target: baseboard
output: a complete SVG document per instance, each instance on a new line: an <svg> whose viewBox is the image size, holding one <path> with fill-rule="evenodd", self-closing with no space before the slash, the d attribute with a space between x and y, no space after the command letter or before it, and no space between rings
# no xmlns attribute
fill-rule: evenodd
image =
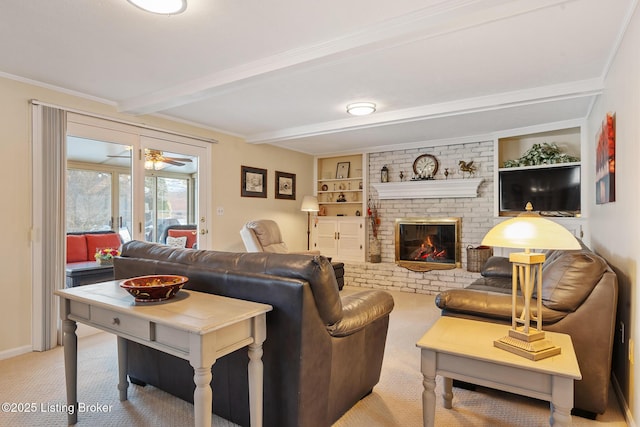
<svg viewBox="0 0 640 427"><path fill-rule="evenodd" d="M5 350L0 352L0 360L8 359L17 356L31 352L33 349L31 345L26 345L28 346L24 346L16 348Z"/></svg>
<svg viewBox="0 0 640 427"><path fill-rule="evenodd" d="M633 416L626 400L618 382L616 377L612 374L611 378L613 389L615 394L628 426L631 427L637 427L633 418Z"/></svg>

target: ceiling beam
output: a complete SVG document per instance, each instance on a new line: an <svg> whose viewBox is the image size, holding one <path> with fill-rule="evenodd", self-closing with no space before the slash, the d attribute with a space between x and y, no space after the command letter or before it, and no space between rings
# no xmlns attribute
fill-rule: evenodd
<svg viewBox="0 0 640 427"><path fill-rule="evenodd" d="M604 86L602 79L597 78L558 85L546 86L448 102L398 110L366 116L338 120L252 135L246 137L247 143L261 144L349 131L416 121L433 119L527 105L546 103L562 100L595 96L601 94Z"/></svg>
<svg viewBox="0 0 640 427"><path fill-rule="evenodd" d="M301 69L334 63L347 56L364 54L442 35L505 19L571 1L572 0L538 0L534 2L527 0L447 0L411 13L387 20L359 31L321 43L295 49L207 75L185 83L119 102L118 111L131 114L147 114L165 110L187 104L242 88L270 77L276 73Z"/></svg>

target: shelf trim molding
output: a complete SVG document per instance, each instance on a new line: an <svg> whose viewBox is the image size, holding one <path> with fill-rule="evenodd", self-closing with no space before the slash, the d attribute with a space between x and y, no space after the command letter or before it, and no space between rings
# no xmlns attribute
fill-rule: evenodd
<svg viewBox="0 0 640 427"><path fill-rule="evenodd" d="M432 198L473 198L478 197L478 191L479 185L483 182L483 178L464 178L460 179L412 181L381 183L373 183L372 186L377 190L379 199L409 199Z"/></svg>

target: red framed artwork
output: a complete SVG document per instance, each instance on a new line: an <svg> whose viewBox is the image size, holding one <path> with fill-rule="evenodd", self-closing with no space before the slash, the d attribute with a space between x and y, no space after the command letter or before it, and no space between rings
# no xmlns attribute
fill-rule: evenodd
<svg viewBox="0 0 640 427"><path fill-rule="evenodd" d="M609 113L608 112L596 137L596 204L603 204L615 201L615 113Z"/></svg>

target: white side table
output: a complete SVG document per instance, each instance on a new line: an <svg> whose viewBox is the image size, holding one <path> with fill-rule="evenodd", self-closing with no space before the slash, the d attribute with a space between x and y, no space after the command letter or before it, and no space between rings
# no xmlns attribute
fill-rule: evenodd
<svg viewBox="0 0 640 427"><path fill-rule="evenodd" d="M550 424L554 426L571 426L570 412L573 405L573 381L582 378L570 336L565 334L546 332L547 338L562 348L561 354L543 360L533 361L494 347L493 341L507 334L509 326L450 317L441 317L416 344L421 350L421 369L423 376L423 423L425 427L434 427L435 411L435 381L436 375L444 376L444 407L448 409L452 408L452 379L455 379L534 398L549 401L551 411Z"/></svg>
<svg viewBox="0 0 640 427"><path fill-rule="evenodd" d="M127 351L125 338L190 361L194 369L194 380L196 387L194 394L194 417L196 426L211 426L212 413L211 367L216 359L248 345L249 360L248 371L249 375L250 413L251 426L258 427L262 426L263 408L263 378L262 345L266 338L266 313L272 310L272 306L199 292L182 290L172 300L156 303L135 303L133 297L119 286L119 280L59 290L54 293L61 297L61 317L63 321L65 369L68 405L74 405L76 410L68 416L69 425L77 423L77 349L76 322L80 322L118 335L119 392L121 401L127 400Z"/></svg>

